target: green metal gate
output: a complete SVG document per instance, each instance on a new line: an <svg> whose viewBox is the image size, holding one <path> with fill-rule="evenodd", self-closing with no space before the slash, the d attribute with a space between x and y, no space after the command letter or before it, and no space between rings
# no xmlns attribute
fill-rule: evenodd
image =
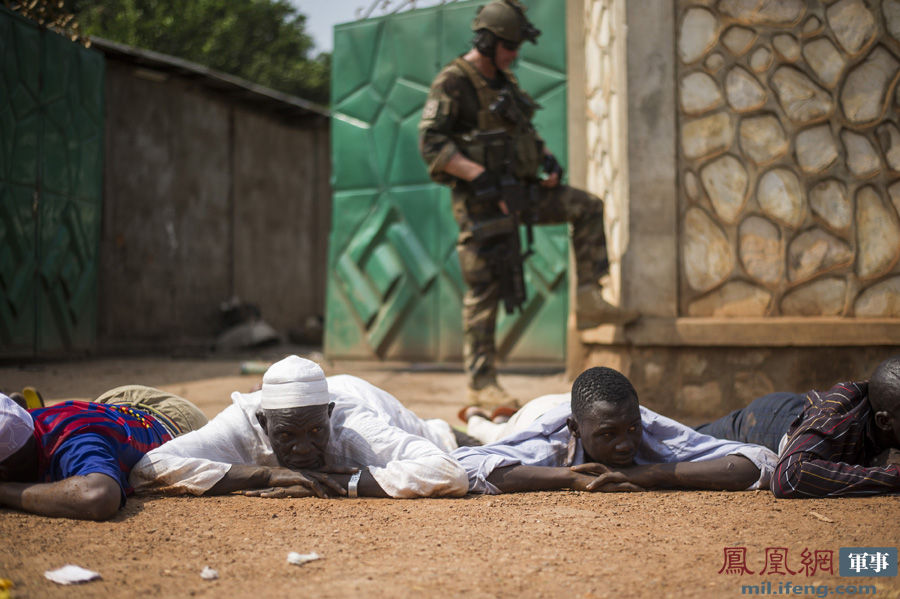
<svg viewBox="0 0 900 599"><path fill-rule="evenodd" d="M92 348L96 334L97 267L102 194L104 87L105 62L102 55L72 42L0 7L0 355L43 354Z"/></svg>
<svg viewBox="0 0 900 599"><path fill-rule="evenodd" d="M441 67L470 48L472 20L480 2L460 2L337 26L332 61L332 152L333 202L326 315L325 350L329 357L428 361L459 360L462 352L461 301L465 290L455 250L457 227L451 214L449 190L430 181L417 149L417 127L431 81ZM499 350L507 360L564 360L565 349L568 247L565 225L535 228L536 254L528 259L526 271L529 299L521 315L506 315L501 307L497 338ZM538 45L524 44L515 71L523 87L543 106L536 120L537 128L561 162L566 163L566 72L564 3L544 0L526 1L529 17L543 32Z"/></svg>

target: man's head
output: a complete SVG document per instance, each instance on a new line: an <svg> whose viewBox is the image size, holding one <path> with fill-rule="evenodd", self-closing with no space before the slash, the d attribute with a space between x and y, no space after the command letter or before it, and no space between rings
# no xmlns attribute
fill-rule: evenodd
<svg viewBox="0 0 900 599"><path fill-rule="evenodd" d="M585 460L618 467L631 465L641 441L642 433L641 416L636 392L627 377L615 370L604 367L595 367L587 370L577 377L572 386L571 401L572 416L567 423L573 435L580 438L586 455Z"/></svg>
<svg viewBox="0 0 900 599"><path fill-rule="evenodd" d="M34 436L34 424L31 415L20 405L5 395L0 394L0 481L16 481L23 482L31 480L36 474L37 466L37 446Z"/></svg>
<svg viewBox="0 0 900 599"><path fill-rule="evenodd" d="M259 422L269 439L276 457L282 466L296 470L304 469L315 470L325 465L325 451L331 435L330 416L334 407L322 369L314 362L292 355L272 365L263 376L260 409L256 415Z"/></svg>
<svg viewBox="0 0 900 599"><path fill-rule="evenodd" d="M885 442L891 446L900 448L900 356L894 356L884 361L876 368L869 381L868 388L868 399L873 411L875 424Z"/></svg>
<svg viewBox="0 0 900 599"><path fill-rule="evenodd" d="M496 67L503 70L508 69L517 55L520 46L525 40L535 43L541 32L525 17L524 8L517 0L494 0L488 4L480 7L471 27L475 34L473 45L482 55L488 57Z"/></svg>

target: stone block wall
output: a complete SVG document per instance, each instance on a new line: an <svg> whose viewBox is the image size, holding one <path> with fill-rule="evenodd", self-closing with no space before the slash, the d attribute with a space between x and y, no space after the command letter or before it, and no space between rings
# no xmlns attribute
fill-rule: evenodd
<svg viewBox="0 0 900 599"><path fill-rule="evenodd" d="M900 317L900 131L898 115L900 104L900 0L783 0L772 2L678 0L676 19L680 275L679 313L684 316L817 316Z"/></svg>
<svg viewBox="0 0 900 599"><path fill-rule="evenodd" d="M610 300L617 301L621 296L620 282L622 257L628 243L627 160L625 152L624 126L627 122L623 103L624 64L624 4L615 0L588 0L584 5L583 15L585 64L592 66L584 72L586 155L586 187L598 193L604 199L610 269L610 276L606 290Z"/></svg>
<svg viewBox="0 0 900 599"><path fill-rule="evenodd" d="M765 348L727 347L630 347L596 345L591 347L585 366L605 365L627 374L638 393L641 403L654 410L692 425L696 425L717 418L746 405L756 398L775 391L789 391L803 394L812 389L827 390L837 382L866 380L880 361L896 352L896 348L881 346L853 348L837 347L771 347Z"/></svg>
<svg viewBox="0 0 900 599"><path fill-rule="evenodd" d="M582 135L569 135L572 181L605 198L612 270L612 298L641 311L641 320L627 328L606 327L570 333L568 372L572 377L588 366L607 365L629 375L645 404L693 423L722 414L770 391L828 388L838 380L865 379L882 359L900 352L900 60L900 0L666 0L647 2L616 0L566 0L581 18L569 22L570 50L570 95L583 88L580 101L570 100L570 131L584 130Z"/></svg>

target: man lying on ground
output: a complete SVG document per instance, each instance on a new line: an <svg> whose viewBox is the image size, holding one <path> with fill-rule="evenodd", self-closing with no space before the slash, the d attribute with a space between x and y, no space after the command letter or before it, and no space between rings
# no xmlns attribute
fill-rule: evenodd
<svg viewBox="0 0 900 599"><path fill-rule="evenodd" d="M356 377L343 375L326 378L317 363L291 355L270 367L265 374L261 390L250 394L232 393L233 403L206 426L148 453L133 469L130 481L137 491L157 491L172 494L216 495L239 491L262 497L291 497L349 495L407 498L427 496L462 496L468 491L465 470L447 453L457 447L453 431L445 421L420 419L391 395Z"/></svg>
<svg viewBox="0 0 900 599"><path fill-rule="evenodd" d="M113 517L132 492L127 480L130 469L146 452L183 433L202 427L208 421L201 411L188 401L152 388L134 385L111 390L93 402L71 401L28 411L5 395L0 394L0 505L47 516L102 520Z"/></svg>
<svg viewBox="0 0 900 599"><path fill-rule="evenodd" d="M804 396L790 393L771 394L755 400L746 407L712 423L698 427L698 431L719 437L746 442L765 442L768 446L779 445L779 460L771 481L771 488L776 497L783 498L865 495L900 492L900 363L900 355L884 360L875 370L868 382L841 382L825 392L812 390Z"/></svg>
<svg viewBox="0 0 900 599"><path fill-rule="evenodd" d="M564 394L553 399L538 398L549 410L533 421L519 420L520 429L502 440L480 447L465 447L452 452L468 472L470 492L493 494L516 491L570 489L589 491L636 491L658 488L681 488L727 490L757 489L767 486L776 455L765 447L712 438L640 406L634 388L624 375L610 368L596 367L583 372L573 383L570 404Z"/></svg>
<svg viewBox="0 0 900 599"><path fill-rule="evenodd" d="M806 396L789 392L775 392L755 399L744 408L736 410L717 420L695 427L696 431L719 438L763 445L777 453L785 440L787 432L796 419L800 416L806 404Z"/></svg>

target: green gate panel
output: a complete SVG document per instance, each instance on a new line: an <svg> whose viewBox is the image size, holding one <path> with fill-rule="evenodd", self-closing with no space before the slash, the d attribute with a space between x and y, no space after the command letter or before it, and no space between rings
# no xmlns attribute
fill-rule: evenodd
<svg viewBox="0 0 900 599"><path fill-rule="evenodd" d="M0 182L0 348L7 354L27 354L33 352L35 327L35 287L34 283L36 223L33 216L34 188Z"/></svg>
<svg viewBox="0 0 900 599"><path fill-rule="evenodd" d="M40 129L40 119L38 99L39 88L40 33L37 27L0 11L0 64L3 70L1 81L3 95L0 104L0 127L3 135L0 139L0 176L4 181L34 187L37 180L37 158Z"/></svg>
<svg viewBox="0 0 900 599"><path fill-rule="evenodd" d="M35 210L38 198L37 190L41 120L39 100L41 33L37 26L0 8L0 121L0 353L7 355L31 354L34 350L36 323L36 286L35 282L37 225Z"/></svg>
<svg viewBox="0 0 900 599"><path fill-rule="evenodd" d="M102 196L105 59L100 53L75 44L0 7L0 129L0 321L0 355L44 354L91 348L95 344L98 256Z"/></svg>
<svg viewBox="0 0 900 599"><path fill-rule="evenodd" d="M328 357L436 361L461 359L462 348L461 307L465 289L454 247L458 229L450 210L449 190L430 181L418 150L418 122L432 79L444 64L468 50L472 36L470 25L480 1L449 4L336 26L332 84L332 161L333 213L329 244L329 277L327 294L325 348ZM522 313L500 315L497 340L502 355L509 361L542 360L563 361L565 352L568 246L566 225L535 228L535 253L525 265L529 299ZM557 3L528 1L529 15L544 32L539 46L525 45L515 70L525 89L545 108L538 113L537 128L562 162L566 163L566 89L565 14Z"/></svg>

